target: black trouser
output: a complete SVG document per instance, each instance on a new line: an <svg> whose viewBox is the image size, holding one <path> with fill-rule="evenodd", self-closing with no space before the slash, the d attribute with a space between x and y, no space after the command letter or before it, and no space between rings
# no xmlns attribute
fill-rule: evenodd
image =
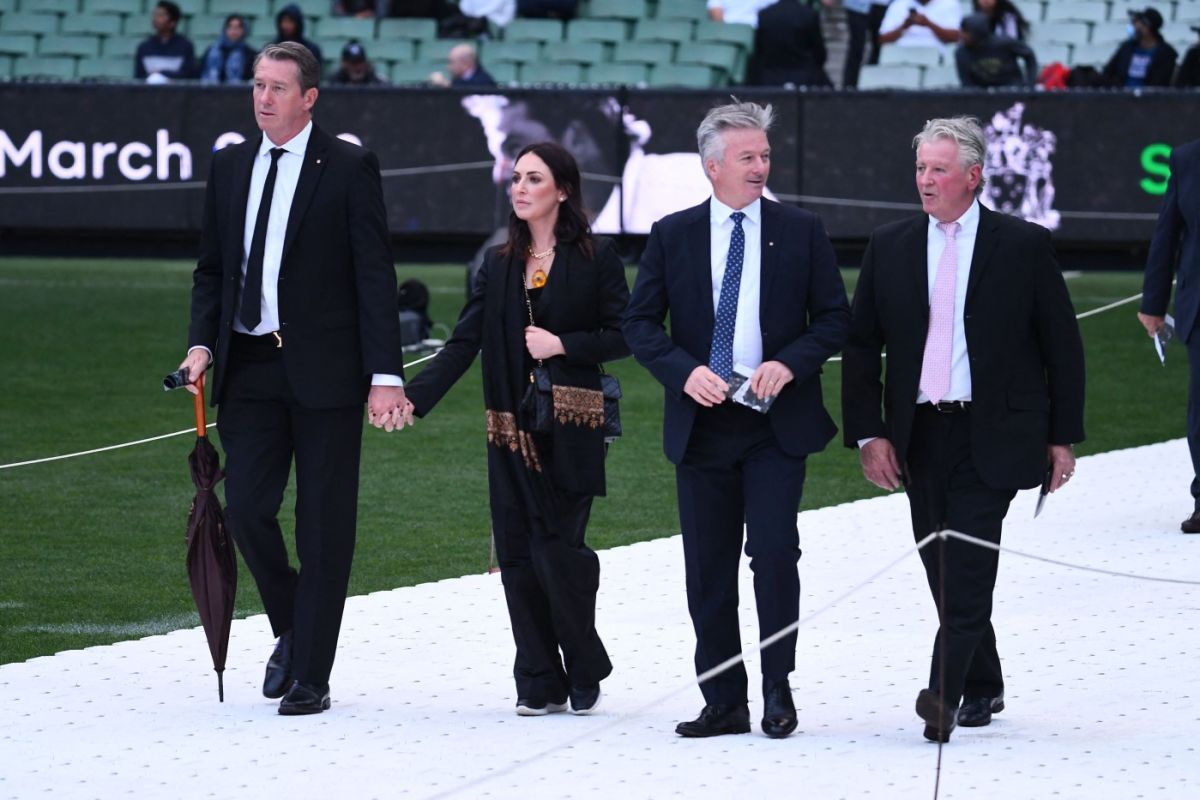
<svg viewBox="0 0 1200 800"><path fill-rule="evenodd" d="M517 506L493 506L493 533L516 649L514 673L518 698L565 702L570 685L596 684L611 674L612 664L595 628L595 611L600 575L599 558L584 542L593 497L561 491L555 500L552 520L532 515ZM546 469L548 448L544 448L543 465Z"/></svg>
<svg viewBox="0 0 1200 800"><path fill-rule="evenodd" d="M873 65L878 63L880 49L879 32L887 5L871 5L867 13L847 11L846 15L849 32L849 41L845 59L843 75L843 88L857 87L859 75L867 40L869 35L871 46L867 63Z"/></svg>
<svg viewBox="0 0 1200 800"><path fill-rule="evenodd" d="M796 622L799 612L800 583L797 565L800 557L797 516L805 474L805 458L786 455L778 446L767 416L729 402L715 408L698 410L684 458L677 468L677 487L684 552L689 610L696 634L695 667L699 675L742 651L738 609L738 572L745 527L745 546L753 576L761 640ZM738 704L747 703L747 674L742 663L700 684L707 704ZM761 652L763 681L784 680L795 668L796 632L792 632Z"/></svg>
<svg viewBox="0 0 1200 800"><path fill-rule="evenodd" d="M943 694L948 705L956 708L961 698L995 697L1003 691L1004 683L991 617L998 562L998 552L956 539L930 542L920 553L940 620L931 663L929 688ZM935 530L950 529L996 544L1000 543L1002 523L1016 491L989 487L982 481L973 465L970 444L970 410L945 415L924 404L917 406L908 458L908 491L914 536L919 541Z"/></svg>
<svg viewBox="0 0 1200 800"><path fill-rule="evenodd" d="M1190 487L1194 502L1194 510L1200 511L1200 334L1193 332L1186 341L1190 368L1187 413L1187 439L1194 471L1194 475Z"/></svg>
<svg viewBox="0 0 1200 800"><path fill-rule="evenodd" d="M356 532L356 513L362 428L362 406L310 410L299 405L290 387L280 350L274 348L273 336L251 337L234 334L219 412L218 429L226 458L226 522L257 585L275 636L293 630L293 675L297 680L317 685L327 683L332 668L350 573ZM277 516L294 458L296 471L296 550L300 566L299 573L291 565Z"/></svg>

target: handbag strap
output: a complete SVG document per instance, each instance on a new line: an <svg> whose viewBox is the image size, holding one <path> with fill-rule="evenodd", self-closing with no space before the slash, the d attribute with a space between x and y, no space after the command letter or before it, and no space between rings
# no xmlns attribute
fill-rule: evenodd
<svg viewBox="0 0 1200 800"><path fill-rule="evenodd" d="M528 314L530 326L535 326L531 302L525 277L525 272L524 265L522 265L521 273L523 293ZM537 364L539 368L544 366L542 359L537 359ZM534 384L534 376L531 371L529 378L530 382Z"/></svg>

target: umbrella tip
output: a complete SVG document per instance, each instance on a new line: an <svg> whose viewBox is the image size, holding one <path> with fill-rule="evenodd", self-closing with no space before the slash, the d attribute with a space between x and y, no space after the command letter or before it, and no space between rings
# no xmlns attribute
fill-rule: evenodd
<svg viewBox="0 0 1200 800"><path fill-rule="evenodd" d="M224 702L223 679L223 674L218 672L219 702Z"/></svg>

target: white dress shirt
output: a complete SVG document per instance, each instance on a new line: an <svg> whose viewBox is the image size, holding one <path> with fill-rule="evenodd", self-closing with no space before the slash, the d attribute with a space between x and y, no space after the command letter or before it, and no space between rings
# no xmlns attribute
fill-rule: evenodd
<svg viewBox="0 0 1200 800"><path fill-rule="evenodd" d="M954 306L954 325L952 342L950 388L943 401L970 401L972 397L971 377L964 324L965 301L971 265L980 218L979 204L976 199L957 221L961 227L956 236L957 265ZM946 245L946 237L938 226L939 221L931 215L927 230L927 256L928 298L931 303L939 260ZM922 391L918 390L917 403L929 402L930 398Z"/></svg>
<svg viewBox="0 0 1200 800"><path fill-rule="evenodd" d="M892 32L901 26L908 17L911 10L916 10L938 26L946 29L959 30L962 20L962 7L958 0L931 0L923 5L913 0L894 0L889 5L880 26L880 32L884 34ZM938 48L949 54L955 45L941 42L929 27L915 25L909 27L896 41L886 46L921 46Z"/></svg>
<svg viewBox="0 0 1200 800"><path fill-rule="evenodd" d="M759 11L775 3L778 0L707 0L706 7L710 9L721 9L723 13L723 22L735 24L747 24L757 29Z"/></svg>
<svg viewBox="0 0 1200 800"><path fill-rule="evenodd" d="M761 198L742 209L733 209L713 196L710 201L710 244L712 296L714 315L719 307L721 290L734 223L729 217L734 211L741 210L746 215L742 222L745 239L744 258L739 291L732 351L733 365L741 364L754 370L762 363L762 342L760 316L761 236Z"/></svg>

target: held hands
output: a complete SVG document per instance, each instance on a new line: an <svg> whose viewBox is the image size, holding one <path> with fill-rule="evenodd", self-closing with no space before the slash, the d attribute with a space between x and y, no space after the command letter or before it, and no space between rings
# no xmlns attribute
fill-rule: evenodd
<svg viewBox="0 0 1200 800"><path fill-rule="evenodd" d="M1154 337L1157 333L1165 324L1165 316L1148 315L1138 311L1137 317L1147 332L1150 337Z"/></svg>
<svg viewBox="0 0 1200 800"><path fill-rule="evenodd" d="M368 398L368 420L371 425L389 432L402 429L407 425L413 425L414 406L406 397L402 387L376 385L371 387Z"/></svg>
<svg viewBox="0 0 1200 800"><path fill-rule="evenodd" d="M872 440L864 445L860 450L860 461L862 465L864 476L872 483L880 488L890 491L897 489L901 485L900 476L900 469L892 443L888 439L880 437Z"/></svg>
<svg viewBox="0 0 1200 800"><path fill-rule="evenodd" d="M527 326L525 330L526 347L531 356L536 359L548 359L556 356L565 355L565 349L559 337L551 332L536 326Z"/></svg>
<svg viewBox="0 0 1200 800"><path fill-rule="evenodd" d="M719 376L703 364L695 368L689 376L682 390L700 405L704 407L713 407L725 401L728 384Z"/></svg>
<svg viewBox="0 0 1200 800"><path fill-rule="evenodd" d="M1049 445L1047 450L1051 473L1051 479L1048 491L1052 493L1063 487L1071 478L1074 474L1076 460L1071 445Z"/></svg>
<svg viewBox="0 0 1200 800"><path fill-rule="evenodd" d="M187 369L188 383L185 387L188 392L194 395L198 394L199 390L195 384L208 368L211 363L210 355L204 348L197 348L192 350L180 364L179 369Z"/></svg>
<svg viewBox="0 0 1200 800"><path fill-rule="evenodd" d="M790 368L778 361L766 361L759 366L751 377L751 390L758 396L762 398L769 398L779 394L783 387L794 379L794 375Z"/></svg>

